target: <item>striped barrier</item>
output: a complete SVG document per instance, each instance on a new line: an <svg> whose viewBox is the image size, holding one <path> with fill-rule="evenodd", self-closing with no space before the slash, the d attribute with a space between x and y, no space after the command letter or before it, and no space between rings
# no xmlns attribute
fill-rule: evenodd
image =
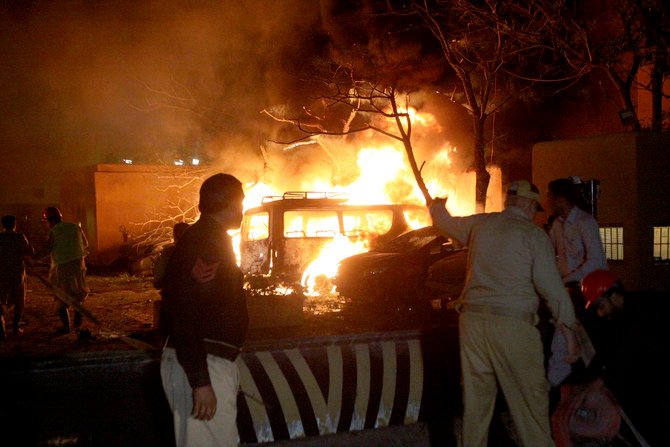
<svg viewBox="0 0 670 447"><path fill-rule="evenodd" d="M268 345L251 345L237 360L241 375L241 393L238 402L238 425L242 443L261 443L408 424L418 423L424 390L424 364L418 331L316 338L291 342L274 342Z"/></svg>
<svg viewBox="0 0 670 447"><path fill-rule="evenodd" d="M241 392L238 397L238 426L242 445L248 446L297 442L303 445L415 445L400 442L402 437L426 436L418 427L444 428L446 441L438 445L455 445L450 439L452 417L460 407L457 343L454 330L433 332L422 330L250 342L237 360L241 375ZM159 371L159 352L134 350L65 355L57 358L13 358L0 360L0 381L4 386L0 416L4 445L38 446L53 445L148 447L168 447L173 444L172 417L162 388ZM381 444L366 440L385 437Z"/></svg>

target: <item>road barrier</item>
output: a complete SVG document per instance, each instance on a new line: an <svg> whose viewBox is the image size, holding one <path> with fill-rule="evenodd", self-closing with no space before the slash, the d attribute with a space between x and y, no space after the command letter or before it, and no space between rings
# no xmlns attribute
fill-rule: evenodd
<svg viewBox="0 0 670 447"><path fill-rule="evenodd" d="M242 445L269 445L323 439L333 443L320 445L343 445L337 437L345 437L347 446L371 444L371 439L351 434L373 436L391 431L393 439L400 440L405 426L412 433L402 445L427 445L428 430L442 440L439 445L450 445L450 422L460 409L460 391L455 327L440 330L375 333L270 341L250 343L237 361L241 372L241 390L238 400L238 425ZM143 446L172 446L172 419L160 383L158 352L136 350L69 355L57 358L23 359L5 359L0 361L0 381L4 388L0 416L4 438L14 441L10 445ZM416 433L423 433L424 439L418 441Z"/></svg>

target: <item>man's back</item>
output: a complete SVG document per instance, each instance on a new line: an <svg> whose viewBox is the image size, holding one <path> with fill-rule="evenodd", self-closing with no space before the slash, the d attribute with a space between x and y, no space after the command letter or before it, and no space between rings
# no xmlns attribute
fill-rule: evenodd
<svg viewBox="0 0 670 447"><path fill-rule="evenodd" d="M4 231L0 233L0 276L21 274L24 270L24 262L25 256L32 253L32 249L24 235L22 233L14 231Z"/></svg>
<svg viewBox="0 0 670 447"><path fill-rule="evenodd" d="M79 225L67 222L61 222L52 227L51 232L53 240L52 251L52 259L57 264L62 264L82 258L86 256L87 242Z"/></svg>

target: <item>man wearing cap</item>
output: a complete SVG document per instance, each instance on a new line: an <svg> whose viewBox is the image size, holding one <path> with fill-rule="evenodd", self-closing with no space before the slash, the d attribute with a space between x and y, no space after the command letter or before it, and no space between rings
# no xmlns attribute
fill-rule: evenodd
<svg viewBox="0 0 670 447"><path fill-rule="evenodd" d="M542 341L536 325L540 297L546 300L558 328L564 333L569 344L571 362L578 358L578 346L573 331L576 321L573 307L557 269L552 245L544 230L531 221L541 208L537 187L524 179L510 184L507 191L504 211L460 217L451 216L445 207L446 199L436 197L429 206L434 226L446 236L468 246L467 277L461 298L463 303L459 320L461 365L464 397L463 445L474 447L487 445L489 426L495 404L499 384L505 398L522 445L536 447L553 446L549 418L549 387L545 373Z"/></svg>

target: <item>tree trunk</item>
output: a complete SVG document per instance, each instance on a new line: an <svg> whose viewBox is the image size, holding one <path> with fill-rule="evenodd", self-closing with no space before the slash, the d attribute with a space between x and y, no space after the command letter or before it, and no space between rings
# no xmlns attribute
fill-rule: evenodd
<svg viewBox="0 0 670 447"><path fill-rule="evenodd" d="M666 69L665 64L665 54L662 54L662 50L656 50L652 67L650 88L651 90L652 102L651 130L655 132L661 132L663 129L663 108L662 104L663 98L663 75Z"/></svg>
<svg viewBox="0 0 670 447"><path fill-rule="evenodd" d="M475 201L475 208L477 213L485 212L486 207L486 202L487 194L490 178L490 174L486 168L485 145L484 133L486 116L473 116L474 123L474 151L475 159L474 166L476 178Z"/></svg>

